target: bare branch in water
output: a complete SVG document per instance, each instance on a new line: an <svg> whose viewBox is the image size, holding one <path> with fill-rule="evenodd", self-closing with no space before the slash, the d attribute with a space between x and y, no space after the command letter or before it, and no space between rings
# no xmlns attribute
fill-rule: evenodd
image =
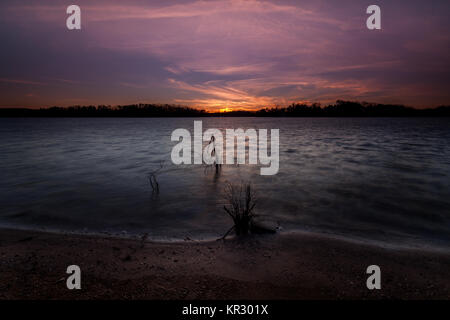
<svg viewBox="0 0 450 320"><path fill-rule="evenodd" d="M232 218L234 225L221 239L224 239L233 229L237 235L244 235L250 233L255 215L254 210L257 202L255 194L253 191L250 183L241 183L238 185L227 183L225 190L225 200L229 203L223 207L226 213Z"/></svg>
<svg viewBox="0 0 450 320"><path fill-rule="evenodd" d="M212 145L212 147L211 156L215 157L215 161L211 164L202 163L205 165L204 172L206 174L207 174L210 168L215 167L215 179L216 179L220 176L221 166L222 166L219 161L217 153L216 155L215 142L215 138L216 137L212 136L209 143L208 142L208 146Z"/></svg>
<svg viewBox="0 0 450 320"><path fill-rule="evenodd" d="M156 178L157 174L158 173L163 169L164 165L164 160L161 160L159 164L159 168L149 173L148 176L147 176L153 192L159 193L159 184Z"/></svg>

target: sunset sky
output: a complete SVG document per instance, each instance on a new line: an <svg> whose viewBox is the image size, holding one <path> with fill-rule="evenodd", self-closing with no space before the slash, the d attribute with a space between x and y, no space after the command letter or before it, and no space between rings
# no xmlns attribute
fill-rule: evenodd
<svg viewBox="0 0 450 320"><path fill-rule="evenodd" d="M348 1L344 0L210 1L169 0L161 1L90 1L4 0L0 4L0 90L2 107L27 107L83 105L95 104L172 103L214 110L227 108L236 109L249 109L300 102L330 103L342 99L387 103L400 103L418 107L450 104L450 1ZM366 7L372 4L380 5L382 12L382 30L371 31L366 28ZM82 30L69 31L66 27L66 8L71 4L80 5L82 12Z"/></svg>

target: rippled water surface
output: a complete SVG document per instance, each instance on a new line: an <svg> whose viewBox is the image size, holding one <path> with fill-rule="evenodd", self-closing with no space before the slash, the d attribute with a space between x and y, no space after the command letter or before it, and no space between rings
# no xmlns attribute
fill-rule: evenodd
<svg viewBox="0 0 450 320"><path fill-rule="evenodd" d="M202 118L204 128L280 128L280 172L274 176L260 176L259 165L224 165L220 176L200 165L178 166L171 164L170 153L175 143L170 141L171 132L178 127L193 130L193 118L170 119L166 118L68 119L5 119L0 119L0 221L1 225L74 231L148 233L155 238L204 238L220 236L228 229L231 222L223 209L223 189L226 182L251 181L258 195L257 211L266 222L281 226L285 230L312 230L371 240L447 245L450 241L450 123L449 119L323 118ZM158 168L162 159L166 164L157 176L160 186L160 195L152 194L146 173Z"/></svg>

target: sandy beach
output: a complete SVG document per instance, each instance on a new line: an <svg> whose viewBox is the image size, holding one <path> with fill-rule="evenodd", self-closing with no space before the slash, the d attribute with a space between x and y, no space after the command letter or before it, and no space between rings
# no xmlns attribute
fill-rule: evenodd
<svg viewBox="0 0 450 320"><path fill-rule="evenodd" d="M0 299L7 299L450 299L450 254L443 252L427 252L415 249L391 249L334 239L318 234L301 234L254 236L249 238L207 242L186 241L175 243L158 243L139 240L111 238L96 236L46 233L32 231L0 230ZM366 267L372 264L380 265L382 273L382 290L368 290L366 286ZM66 286L66 267L72 264L80 265L82 275L82 290L68 290Z"/></svg>

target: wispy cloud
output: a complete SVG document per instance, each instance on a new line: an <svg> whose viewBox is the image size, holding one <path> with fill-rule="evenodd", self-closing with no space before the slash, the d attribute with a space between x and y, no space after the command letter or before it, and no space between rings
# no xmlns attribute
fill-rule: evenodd
<svg viewBox="0 0 450 320"><path fill-rule="evenodd" d="M39 86L48 85L47 83L35 81L19 79L12 79L0 78L0 82L15 84L28 85L37 85Z"/></svg>

